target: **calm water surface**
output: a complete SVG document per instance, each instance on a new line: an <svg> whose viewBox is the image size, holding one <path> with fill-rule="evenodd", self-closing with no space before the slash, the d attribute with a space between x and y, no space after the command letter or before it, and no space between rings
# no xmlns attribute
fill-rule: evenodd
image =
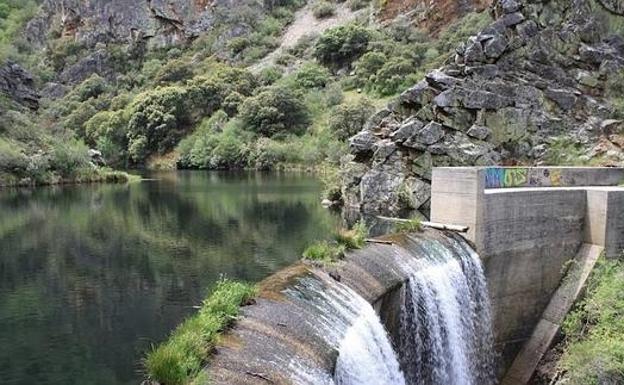
<svg viewBox="0 0 624 385"><path fill-rule="evenodd" d="M319 205L320 187L318 181L308 176L289 174L176 172L149 175L158 179L134 184L52 187L29 190L0 190L0 384L106 385L137 384L141 381L140 358L151 343L162 340L199 303L213 283L221 276L256 281L297 259L305 245L315 239L326 238L339 221Z"/></svg>

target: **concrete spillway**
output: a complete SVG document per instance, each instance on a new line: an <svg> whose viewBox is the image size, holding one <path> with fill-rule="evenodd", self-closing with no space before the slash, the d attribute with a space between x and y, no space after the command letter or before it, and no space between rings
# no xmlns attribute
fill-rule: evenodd
<svg viewBox="0 0 624 385"><path fill-rule="evenodd" d="M244 316L229 336L228 343L221 347L209 369L213 384L225 384L376 385L410 385L451 383L459 385L486 385L493 382L492 345L487 292L483 273L478 256L461 237L431 230L419 234L395 236L387 240L393 244L373 244L348 255L345 261L328 272L303 263L278 273L261 284L262 291L257 303L244 309Z"/></svg>

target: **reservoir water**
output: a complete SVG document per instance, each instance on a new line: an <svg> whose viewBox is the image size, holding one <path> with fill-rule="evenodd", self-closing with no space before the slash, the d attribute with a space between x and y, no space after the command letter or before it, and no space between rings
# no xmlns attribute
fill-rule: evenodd
<svg viewBox="0 0 624 385"><path fill-rule="evenodd" d="M186 316L192 313L213 283L222 276L255 282L296 260L305 246L315 239L327 238L340 220L319 205L320 184L314 177L298 174L171 172L147 175L152 180L124 185L94 185L46 187L24 190L0 190L0 383L6 385L115 385L138 384L142 379L140 359L150 344L160 342Z"/></svg>

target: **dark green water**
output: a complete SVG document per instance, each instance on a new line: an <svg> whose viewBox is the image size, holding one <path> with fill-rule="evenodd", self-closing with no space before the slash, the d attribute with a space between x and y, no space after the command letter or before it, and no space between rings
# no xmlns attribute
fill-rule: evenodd
<svg viewBox="0 0 624 385"><path fill-rule="evenodd" d="M0 191L0 384L106 385L137 384L141 381L141 357L150 344L162 340L201 301L209 287L221 276L257 281L297 259L305 245L314 239L326 238L339 221L319 205L319 182L308 176L284 174L177 172L150 175L158 180L125 185L72 186Z"/></svg>

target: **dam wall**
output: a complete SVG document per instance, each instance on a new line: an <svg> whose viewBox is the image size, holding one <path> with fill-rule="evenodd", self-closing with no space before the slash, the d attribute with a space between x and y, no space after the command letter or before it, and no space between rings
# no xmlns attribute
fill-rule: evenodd
<svg viewBox="0 0 624 385"><path fill-rule="evenodd" d="M624 181L624 169L614 168L519 167L515 168L486 167L482 168L437 168L433 170L431 221L470 227L467 237L474 245L484 262L492 306L496 345L501 357L501 369L506 369L532 333L564 276L566 263L573 259L584 243L603 247L607 257L614 258L622 256L624 245L624 188L616 186Z"/></svg>

